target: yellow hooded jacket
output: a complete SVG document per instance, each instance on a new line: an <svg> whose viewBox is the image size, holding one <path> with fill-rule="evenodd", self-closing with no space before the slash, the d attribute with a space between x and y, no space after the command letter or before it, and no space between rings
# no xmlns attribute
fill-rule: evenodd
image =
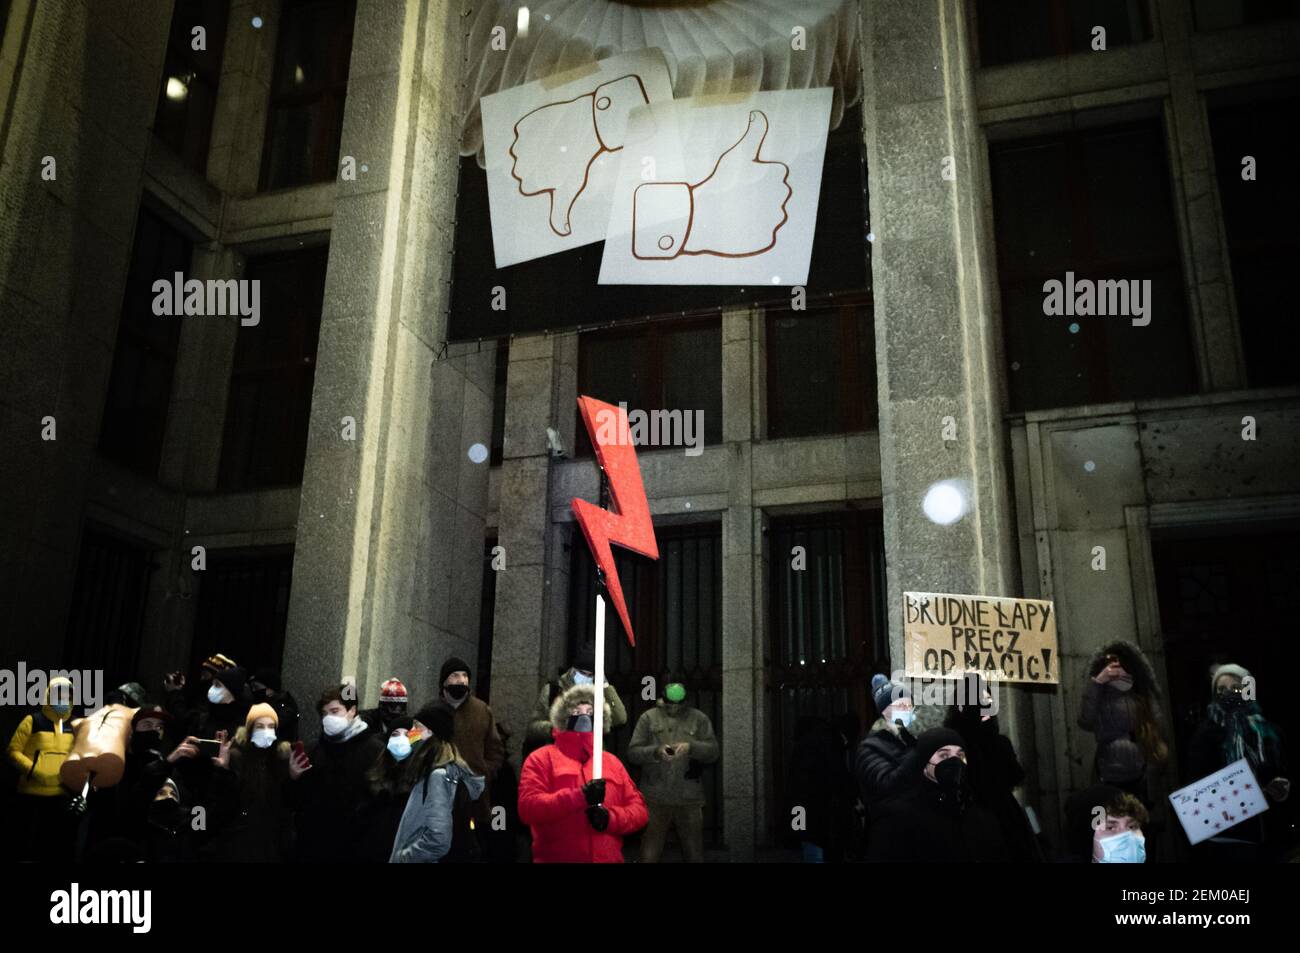
<svg viewBox="0 0 1300 953"><path fill-rule="evenodd" d="M61 683L71 689L71 682L65 678L54 678L47 687L45 703L40 712L28 716L19 724L7 748L8 757L18 770L17 793L40 796L68 796L68 791L60 784L59 772L73 745L74 736L70 726L71 709L65 714L60 714L49 704L51 690Z"/></svg>

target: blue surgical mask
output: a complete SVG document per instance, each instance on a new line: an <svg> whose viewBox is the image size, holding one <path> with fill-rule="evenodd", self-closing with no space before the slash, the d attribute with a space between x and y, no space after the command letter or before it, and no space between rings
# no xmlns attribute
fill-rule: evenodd
<svg viewBox="0 0 1300 953"><path fill-rule="evenodd" d="M412 746L408 738L404 735L396 735L389 738L387 745L388 752L399 762L410 756Z"/></svg>
<svg viewBox="0 0 1300 953"><path fill-rule="evenodd" d="M594 677L575 670L574 675L574 685L589 685L594 683Z"/></svg>
<svg viewBox="0 0 1300 953"><path fill-rule="evenodd" d="M901 722L903 728L910 727L913 722L915 715L915 710L895 710L890 717L890 724L897 722Z"/></svg>
<svg viewBox="0 0 1300 953"><path fill-rule="evenodd" d="M1110 837L1100 839L1099 843L1102 849L1103 856L1098 863L1145 863L1146 856L1144 835L1131 831L1126 831Z"/></svg>
<svg viewBox="0 0 1300 953"><path fill-rule="evenodd" d="M208 701L213 704L221 704L231 700L233 696L221 685L214 683L210 688L207 694Z"/></svg>

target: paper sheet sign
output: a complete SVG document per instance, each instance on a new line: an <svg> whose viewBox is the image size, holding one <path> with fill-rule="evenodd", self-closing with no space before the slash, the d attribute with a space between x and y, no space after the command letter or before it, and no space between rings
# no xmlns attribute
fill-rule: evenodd
<svg viewBox="0 0 1300 953"><path fill-rule="evenodd" d="M976 671L989 681L1024 682L1039 684L1059 684L1059 657L1054 607L1050 601L969 595L904 592L905 671L909 677L956 677Z"/></svg>
<svg viewBox="0 0 1300 953"><path fill-rule="evenodd" d="M664 55L658 49L647 49L599 61L591 66L502 91L480 99L495 263L499 268L603 240L629 114L633 109L673 98Z"/></svg>
<svg viewBox="0 0 1300 953"><path fill-rule="evenodd" d="M1246 759L1242 758L1222 769L1170 794L1170 801L1190 841L1194 845L1219 834L1269 809L1265 797Z"/></svg>
<svg viewBox="0 0 1300 953"><path fill-rule="evenodd" d="M734 96L701 97L647 106L631 112L599 275L599 284L798 285L806 283L813 243L832 98L831 88L753 93L740 99Z"/></svg>

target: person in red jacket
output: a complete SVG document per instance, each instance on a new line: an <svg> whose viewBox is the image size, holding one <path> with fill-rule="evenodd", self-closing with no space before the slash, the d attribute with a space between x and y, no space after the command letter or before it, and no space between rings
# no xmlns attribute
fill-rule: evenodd
<svg viewBox="0 0 1300 953"><path fill-rule="evenodd" d="M649 819L645 803L622 763L608 751L602 755L602 778L592 781L594 691L591 685L575 685L556 698L551 708L553 742L531 753L523 765L519 785L519 815L522 822L531 827L534 863L567 862L623 863L622 838L644 827ZM605 704L605 718L609 719L609 705Z"/></svg>

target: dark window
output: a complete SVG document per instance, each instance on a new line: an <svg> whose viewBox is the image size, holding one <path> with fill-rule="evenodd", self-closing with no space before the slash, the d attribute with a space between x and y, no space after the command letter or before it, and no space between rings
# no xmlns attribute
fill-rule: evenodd
<svg viewBox="0 0 1300 953"><path fill-rule="evenodd" d="M355 0L286 0L283 7L276 61L272 84L262 176L262 188L270 190L331 180L337 172L356 5Z"/></svg>
<svg viewBox="0 0 1300 953"><path fill-rule="evenodd" d="M1300 242L1294 224L1300 214L1300 194L1290 170L1300 141L1293 118L1300 112L1300 95L1286 98L1224 106L1210 111L1210 124L1241 333L1249 383L1257 387L1300 383L1300 368L1295 359L1300 342L1295 321L1287 316L1294 310L1294 293L1290 286L1291 270L1300 258ZM1248 156L1254 159L1253 179L1243 179L1243 159Z"/></svg>
<svg viewBox="0 0 1300 953"><path fill-rule="evenodd" d="M579 339L579 393L616 405L625 401L629 410L680 412L681 426L673 425L673 433L685 434L686 416L702 410L705 446L721 441L721 321L717 317L703 320L670 321L582 333ZM579 415L576 431L577 456L590 456L594 453L586 429ZM695 429L690 434L698 440Z"/></svg>
<svg viewBox="0 0 1300 953"><path fill-rule="evenodd" d="M100 434L99 449L105 456L137 472L151 476L156 475L160 461L182 320L205 320L169 315L155 316L153 283L161 278L172 284L175 275L189 269L192 246L187 239L147 208L139 212Z"/></svg>
<svg viewBox="0 0 1300 953"><path fill-rule="evenodd" d="M785 304L791 300L791 287L600 285L598 279L604 243L597 243L499 269L495 268L486 176L473 157L461 159L458 193L449 340L484 340L505 335L605 324L648 317L688 317L714 313L726 307L749 307L755 304ZM816 226L806 286L819 296L870 290L866 178L860 108L847 109L840 126L829 133L823 167ZM498 287L508 291L508 308L493 310Z"/></svg>
<svg viewBox="0 0 1300 953"><path fill-rule="evenodd" d="M1062 56L1093 51L1093 32L1095 27L1104 27L1106 50L1151 39L1152 34L1146 0L976 0L976 16L981 66L987 67L1028 60Z"/></svg>
<svg viewBox="0 0 1300 953"><path fill-rule="evenodd" d="M509 339L502 339L497 343L493 395L493 410L490 455L490 466L501 465L503 458L503 453L509 353Z"/></svg>
<svg viewBox="0 0 1300 953"><path fill-rule="evenodd" d="M774 309L767 310L767 438L779 438L862 431L876 426L877 406L874 335L869 297L827 303L801 311Z"/></svg>
<svg viewBox="0 0 1300 953"><path fill-rule="evenodd" d="M128 680L142 680L139 668L142 631L151 575L156 566L149 547L101 527L87 525L83 533L63 652L63 666L71 670L103 670L106 689Z"/></svg>
<svg viewBox="0 0 1300 953"><path fill-rule="evenodd" d="M1295 618L1300 606L1300 537L1295 520L1278 520L1256 529L1242 526L1203 527L1153 532L1152 549L1170 699L1169 717L1174 727L1181 782L1189 783L1205 773L1188 764L1191 736L1203 720L1210 697L1209 667L1229 661L1246 667L1257 679L1256 692L1266 718L1281 728L1283 738L1294 738L1300 730L1300 706L1284 681L1300 664L1300 642L1275 636L1276 620Z"/></svg>
<svg viewBox="0 0 1300 953"><path fill-rule="evenodd" d="M991 144L991 160L999 277L1012 409L1019 411L1193 393L1197 389L1163 133L1159 123L1152 121ZM1071 281L1077 293L1080 281L1150 281L1148 325L1135 327L1129 315L1046 315L1048 281L1061 282L1061 299L1079 300L1068 293Z"/></svg>
<svg viewBox="0 0 1300 953"><path fill-rule="evenodd" d="M328 252L327 245L301 251L249 259L244 278L260 281L261 316L259 324L239 328L229 392L221 465L221 487L228 490L300 484L303 472Z"/></svg>
<svg viewBox="0 0 1300 953"><path fill-rule="evenodd" d="M769 634L765 679L771 729L773 768L772 832L779 837L787 832L791 806L800 803L801 779L790 775L801 735L828 724L843 734L850 751L855 751L858 736L870 727L876 716L870 700L870 680L875 672L890 673L884 551L880 512L846 511L812 516L772 518L768 531L771 560Z"/></svg>
<svg viewBox="0 0 1300 953"><path fill-rule="evenodd" d="M474 691L478 697L490 703L492 656L495 621L496 570L492 566L493 550L498 544L498 538L494 533L485 538L483 559L477 667L477 676L474 680Z"/></svg>
<svg viewBox="0 0 1300 953"><path fill-rule="evenodd" d="M1195 26L1198 31L1210 31L1238 26L1249 25L1300 17L1300 0L1193 0Z"/></svg>
<svg viewBox="0 0 1300 953"><path fill-rule="evenodd" d="M722 720L721 529L715 524L655 528L661 558L654 562L617 547L613 550L637 643L633 649L611 604L607 609L606 650L606 679L615 686L627 710L630 724L614 733L609 747L622 759L639 716L655 703L641 699L642 677L652 674L661 693L669 679L683 682L688 691L687 701L711 719L715 734L725 744ZM580 530L573 530L569 640L565 658L571 660L580 642L594 641L596 584L594 564ZM706 790L705 825L706 845L721 846L722 791L720 766L706 766L703 782Z"/></svg>
<svg viewBox="0 0 1300 953"><path fill-rule="evenodd" d="M287 623L293 556L292 548L277 549L237 552L209 551L207 558L207 569L193 574L198 583L198 596L191 647L191 672L196 671L204 659L218 651L231 657L251 674L263 668L280 669Z"/></svg>
<svg viewBox="0 0 1300 953"><path fill-rule="evenodd" d="M179 156L187 166L203 175L206 171L211 130L220 76L229 5L228 0L176 0L154 124L155 134ZM200 26L205 30L204 50L195 50L193 30Z"/></svg>

